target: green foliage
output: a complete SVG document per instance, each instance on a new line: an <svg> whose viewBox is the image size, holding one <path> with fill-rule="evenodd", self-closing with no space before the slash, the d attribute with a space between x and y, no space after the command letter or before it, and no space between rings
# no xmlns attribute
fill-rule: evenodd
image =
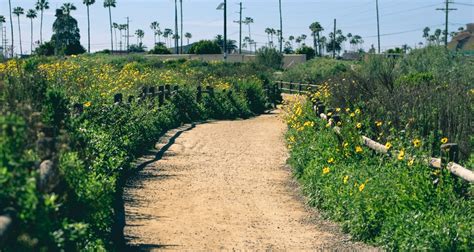
<svg viewBox="0 0 474 252"><path fill-rule="evenodd" d="M432 134L448 137L450 141L460 144L462 159L468 159L473 146L469 139L473 132L470 123L473 119L474 112L472 91L474 86L473 62L461 55L451 54L440 48L429 48L422 50L415 50L406 57L394 59L374 56L363 62L345 75L329 83L332 95L331 106L345 106L352 107L359 104L363 104L363 108L373 120L391 121L394 126L400 130L404 129L411 134L426 137ZM434 150L433 156L437 154L438 150Z"/></svg>
<svg viewBox="0 0 474 252"><path fill-rule="evenodd" d="M35 54L39 56L50 56L54 55L55 51L55 47L53 42L51 41L47 41L49 42L45 42L39 46L35 49Z"/></svg>
<svg viewBox="0 0 474 252"><path fill-rule="evenodd" d="M0 81L5 84L0 97L5 104L0 117L0 211L11 206L17 210L20 221L13 232L21 238L13 237L7 244L5 250L72 251L86 250L101 251L119 249L113 243L119 211L117 199L121 198L121 188L127 176L135 171L133 161L147 151L164 132L185 123L211 119L229 119L248 117L264 111L267 102L263 92L263 86L267 74L261 73L261 79L249 77L262 70L251 65L179 61L159 62L136 56L126 57L100 56L70 57L63 69L56 67L65 62L52 58L33 58L22 61L10 61L0 67L9 71L0 72ZM184 72L187 78L181 80L178 93L159 107L157 99L134 100L129 104L112 104L112 97L102 95L98 89L109 78L97 79L90 83L83 82L82 76L95 72L103 78L103 68L86 70L98 66L104 61L112 73L124 71L127 78L131 72L137 80L143 71L152 76L162 76L166 81L173 74ZM40 192L37 188L35 165L41 161L35 153L35 142L38 134L30 125L33 108L41 113L41 122L47 126L53 127L57 142L53 160L57 160L61 183L54 193ZM55 78L48 79L47 74L56 70L63 71L61 76L73 76L71 69L80 69L80 80L69 79L64 83ZM214 87L214 94L203 94L202 102L197 102L197 83ZM81 102L84 107L83 113L79 115L73 112L73 103ZM124 96L138 95L138 86L129 91L124 89ZM40 71L45 68L44 63L52 63L49 72Z"/></svg>
<svg viewBox="0 0 474 252"><path fill-rule="evenodd" d="M305 54L307 60L310 60L314 58L316 54L315 50L311 47L309 47L305 45L302 46L296 50L296 54Z"/></svg>
<svg viewBox="0 0 474 252"><path fill-rule="evenodd" d="M84 53L85 49L81 46L80 41L80 32L78 26L77 20L72 17L68 12L57 10L56 13L56 19L53 24L53 34L51 38L51 41L56 50L56 53L60 55L75 55Z"/></svg>
<svg viewBox="0 0 474 252"><path fill-rule="evenodd" d="M192 45L188 52L191 54L221 54L222 52L221 48L217 42L215 41L206 40L202 40L197 42Z"/></svg>
<svg viewBox="0 0 474 252"><path fill-rule="evenodd" d="M471 238L474 221L474 202L471 196L458 188L467 187L464 183L450 174L447 170L434 172L424 163L423 154L429 152L431 148L428 139L420 138L420 145L414 145L411 139L406 133L390 129L383 131L393 145L392 150L397 151L404 150L404 157L378 155L362 145L359 136L372 131L373 121L367 118L364 109L362 113L346 112L341 112L342 121L341 128L343 139L339 139L332 129L326 126L326 122L316 117L310 102L298 106L288 119L289 129L287 136L291 156L289 162L304 188L304 192L309 198L310 204L322 210L324 215L341 223L344 230L357 239L380 246L389 250L450 250L471 251L474 247L474 243Z"/></svg>
<svg viewBox="0 0 474 252"><path fill-rule="evenodd" d="M166 46L164 43L157 43L154 48L149 51L149 54L171 54L171 52Z"/></svg>
<svg viewBox="0 0 474 252"><path fill-rule="evenodd" d="M283 75L282 79L286 81L297 81L313 83L321 83L327 80L343 74L349 70L349 63L347 62L323 58L319 58L308 61L304 64L299 65L288 70Z"/></svg>
<svg viewBox="0 0 474 252"><path fill-rule="evenodd" d="M264 66L275 69L281 69L283 65L283 55L274 48L265 47L257 50L256 57L256 63L261 65Z"/></svg>

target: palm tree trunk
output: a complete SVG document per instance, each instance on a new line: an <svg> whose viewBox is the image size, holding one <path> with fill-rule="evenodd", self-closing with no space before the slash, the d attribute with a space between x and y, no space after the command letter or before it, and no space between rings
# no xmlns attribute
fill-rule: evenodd
<svg viewBox="0 0 474 252"><path fill-rule="evenodd" d="M31 47L30 54L33 54L33 20L31 17Z"/></svg>
<svg viewBox="0 0 474 252"><path fill-rule="evenodd" d="M116 47L117 50L118 48L118 44L117 35L117 31L116 33L117 29L115 28L113 28L114 32ZM113 40L112 42L112 50L113 48Z"/></svg>
<svg viewBox="0 0 474 252"><path fill-rule="evenodd" d="M20 58L21 56L22 54L23 56L22 45L21 34L20 19L20 15L18 15L18 24L19 34L20 50Z"/></svg>
<svg viewBox="0 0 474 252"><path fill-rule="evenodd" d="M109 19L110 27L111 43L111 52L113 53L114 48L113 45L113 26L112 21L111 10L111 6L108 7L109 11ZM116 38L116 34L115 32L115 36Z"/></svg>
<svg viewBox="0 0 474 252"><path fill-rule="evenodd" d="M40 29L40 44L42 44L43 40L42 40L43 20L43 9L41 9L41 13L40 16L41 14Z"/></svg>
<svg viewBox="0 0 474 252"><path fill-rule="evenodd" d="M11 57L13 57L14 53L14 39L13 22L12 13L11 4L11 0L9 0L9 6L10 16L11 32Z"/></svg>
<svg viewBox="0 0 474 252"><path fill-rule="evenodd" d="M189 38L187 38L187 45L189 45Z"/></svg>
<svg viewBox="0 0 474 252"><path fill-rule="evenodd" d="M122 30L119 30L120 34L120 51L122 51Z"/></svg>
<svg viewBox="0 0 474 252"><path fill-rule="evenodd" d="M320 53L318 53L321 58L322 56L322 51L320 37L320 32L317 32L318 49L318 51Z"/></svg>
<svg viewBox="0 0 474 252"><path fill-rule="evenodd" d="M89 5L86 5L87 9L87 13L88 25L88 53L90 53L90 20L89 9Z"/></svg>

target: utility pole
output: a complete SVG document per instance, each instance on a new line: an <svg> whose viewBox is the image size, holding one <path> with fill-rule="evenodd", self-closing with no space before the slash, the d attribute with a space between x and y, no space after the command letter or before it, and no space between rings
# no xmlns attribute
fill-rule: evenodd
<svg viewBox="0 0 474 252"><path fill-rule="evenodd" d="M380 22L379 15L379 9L378 0L376 0L376 7L377 23L377 29L378 45L378 54L382 53L381 52L380 35L380 24L379 20Z"/></svg>
<svg viewBox="0 0 474 252"><path fill-rule="evenodd" d="M224 49L224 61L228 60L227 59L227 0L224 0Z"/></svg>
<svg viewBox="0 0 474 252"><path fill-rule="evenodd" d="M452 3L451 0L445 0L445 8L437 8L436 10L446 11L445 12L445 25L444 38L445 46L447 49L448 41L448 27L449 15L449 11L456 10L458 9L454 8L449 8L449 4Z"/></svg>
<svg viewBox="0 0 474 252"><path fill-rule="evenodd" d="M284 52L283 51L283 29L282 12L282 7L281 0L279 0L279 5L280 21L280 36L279 40L280 44L280 53Z"/></svg>
<svg viewBox="0 0 474 252"><path fill-rule="evenodd" d="M239 23L239 54L242 54L242 8L243 10L242 6L242 2L239 3L240 9L239 14L240 18L239 21L234 21L234 23Z"/></svg>
<svg viewBox="0 0 474 252"><path fill-rule="evenodd" d="M177 4L177 0L175 0L175 54L179 54L179 46L178 39L179 35L178 30L178 15Z"/></svg>
<svg viewBox="0 0 474 252"><path fill-rule="evenodd" d="M334 24L333 39L333 59L337 58L336 57L336 47L335 49L336 43L336 19L334 19Z"/></svg>
<svg viewBox="0 0 474 252"><path fill-rule="evenodd" d="M126 34L127 38L127 51L128 53L130 49L129 44L130 33L129 35L130 26L129 25L130 21L128 16L126 17L127 21L127 36Z"/></svg>
<svg viewBox="0 0 474 252"><path fill-rule="evenodd" d="M180 10L181 22L180 20L181 24L180 39L181 39L180 42L180 54L183 54L183 38L184 40L183 35L183 6L182 1L184 0L180 0Z"/></svg>

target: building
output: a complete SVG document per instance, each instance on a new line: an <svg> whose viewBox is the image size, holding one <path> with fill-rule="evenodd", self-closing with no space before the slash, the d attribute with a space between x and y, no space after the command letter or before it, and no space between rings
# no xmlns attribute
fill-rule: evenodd
<svg viewBox="0 0 474 252"><path fill-rule="evenodd" d="M474 23L469 23L471 24L467 24L467 28L465 30L461 31L455 36L453 37L451 42L449 43L448 44L448 48L452 50L459 50L469 55L473 55L474 57Z"/></svg>

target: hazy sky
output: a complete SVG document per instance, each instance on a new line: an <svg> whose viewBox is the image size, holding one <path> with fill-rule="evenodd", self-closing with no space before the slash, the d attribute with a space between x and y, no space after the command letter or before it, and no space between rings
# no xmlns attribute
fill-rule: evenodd
<svg viewBox="0 0 474 252"><path fill-rule="evenodd" d="M308 34L307 44L312 44L308 26L314 21L318 21L324 26L324 36L333 29L333 18L337 19L338 29L342 29L345 34L349 32L361 35L365 41L364 47L368 49L372 43L376 46L377 39L375 5L375 0L282 0L284 25L284 36ZM422 40L422 29L427 26L433 29L444 27L444 13L434 9L444 7L443 0L379 0L380 9L381 37L382 50L407 43L412 47ZM144 44L151 48L153 44L153 36L149 26L152 21L158 21L162 29L167 28L174 29L174 0L117 0L117 8L113 8L113 21L119 23L126 23L125 17L129 15L131 21L130 25L131 31L142 28L145 32ZM193 36L192 41L203 39L212 39L215 35L223 33L223 12L216 9L217 5L224 0L183 0L184 20L184 32L190 32ZM252 37L260 46L267 43L267 37L264 31L265 27L279 28L278 0L242 0L244 8L243 17L249 16L254 19L255 23L251 25ZM103 0L98 0L91 8L91 46L93 51L110 47L108 12L103 6ZM78 9L71 14L79 21L82 44L87 48L87 26L86 7L82 4L82 0L50 0L50 8L45 14L43 37L49 40L54 19L54 10L66 2L73 2ZM451 7L459 9L450 13L449 27L452 31L468 23L474 23L474 0L455 0ZM239 19L238 10L238 0L229 0L228 5L228 35L230 39L238 40L238 24L232 22ZM30 46L30 22L25 16L21 16L23 50L28 53ZM8 10L8 0L0 0L0 14L7 17L7 37L10 41ZM11 0L12 7L21 6L26 10L34 7L35 0ZM39 18L34 21L34 41L39 40ZM14 17L15 46L18 51L18 29L16 17ZM248 36L248 27L243 27L244 36ZM131 42L135 43L136 39L132 37Z"/></svg>

